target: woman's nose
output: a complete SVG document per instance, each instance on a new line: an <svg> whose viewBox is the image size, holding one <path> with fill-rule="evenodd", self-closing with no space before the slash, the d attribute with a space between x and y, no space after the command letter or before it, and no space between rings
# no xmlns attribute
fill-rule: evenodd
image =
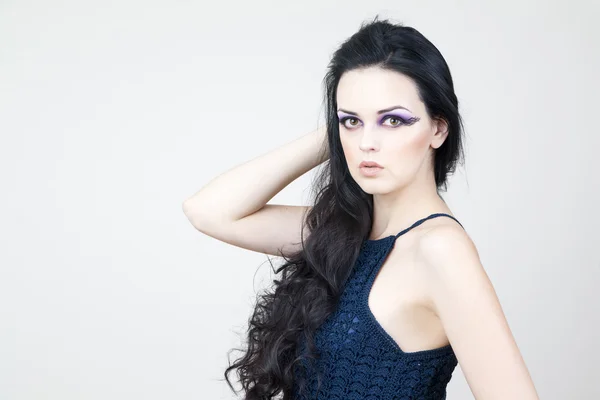
<svg viewBox="0 0 600 400"><path fill-rule="evenodd" d="M376 129L366 127L362 132L360 137L359 148L364 151L374 150L378 149L379 145L378 143L379 139L377 134Z"/></svg>

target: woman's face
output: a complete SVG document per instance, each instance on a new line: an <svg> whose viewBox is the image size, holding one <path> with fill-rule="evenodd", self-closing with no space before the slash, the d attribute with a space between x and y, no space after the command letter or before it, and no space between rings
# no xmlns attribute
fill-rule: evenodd
<svg viewBox="0 0 600 400"><path fill-rule="evenodd" d="M432 148L439 148L446 136L445 131L446 125L435 122L427 115L424 104L419 98L416 85L410 78L397 72L374 67L364 69L348 71L341 76L337 91L337 98L340 140L351 175L364 191L371 194L380 193L387 193L409 185L415 179L425 178L431 167ZM384 167L377 170L362 169L358 165L364 161L373 161Z"/></svg>

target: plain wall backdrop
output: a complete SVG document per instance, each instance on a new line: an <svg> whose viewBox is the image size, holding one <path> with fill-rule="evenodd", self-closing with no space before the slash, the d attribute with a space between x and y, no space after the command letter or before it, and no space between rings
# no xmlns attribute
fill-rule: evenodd
<svg viewBox="0 0 600 400"><path fill-rule="evenodd" d="M229 350L241 345L256 295L274 278L268 256L222 243L195 230L182 212L182 202L218 174L315 129L323 121L321 80L332 52L363 23L376 15L417 28L440 49L450 66L466 127L466 164L451 178L445 200L473 238L540 395L543 400L600 399L597 378L600 372L599 230L600 180L598 176L600 61L597 1L303 1L208 2L204 1L4 1L0 2L0 398L7 400L46 399L236 399L222 378ZM282 191L271 203L307 204L313 169ZM448 387L448 400L473 399L459 365Z"/></svg>

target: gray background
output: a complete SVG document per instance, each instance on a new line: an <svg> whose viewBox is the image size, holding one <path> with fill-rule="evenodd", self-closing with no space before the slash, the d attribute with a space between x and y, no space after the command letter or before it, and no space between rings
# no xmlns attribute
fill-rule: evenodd
<svg viewBox="0 0 600 400"><path fill-rule="evenodd" d="M598 2L592 1L375 1L231 2L122 0L118 1L0 1L0 241L0 399L235 399L222 378L228 350L240 344L256 293L273 278L267 256L225 244L195 231L182 212L181 203L212 178L230 168L309 132L321 122L321 80L333 50L375 14L416 27L438 47L450 65L466 126L467 161L451 180L446 199L475 242L542 399L598 399L600 311L598 293L600 261L598 152L599 60ZM306 205L313 171L292 183L270 202ZM448 400L473 398L459 366L448 387Z"/></svg>

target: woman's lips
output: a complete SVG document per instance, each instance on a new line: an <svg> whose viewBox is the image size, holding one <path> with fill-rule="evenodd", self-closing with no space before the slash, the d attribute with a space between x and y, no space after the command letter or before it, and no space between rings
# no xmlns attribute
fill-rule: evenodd
<svg viewBox="0 0 600 400"><path fill-rule="evenodd" d="M368 176L370 177L375 176L384 168L380 167L373 167L363 166L359 168L359 169L363 175Z"/></svg>
<svg viewBox="0 0 600 400"><path fill-rule="evenodd" d="M377 163L373 161L364 161L359 164L359 168L366 167L376 167L383 168L382 166Z"/></svg>

